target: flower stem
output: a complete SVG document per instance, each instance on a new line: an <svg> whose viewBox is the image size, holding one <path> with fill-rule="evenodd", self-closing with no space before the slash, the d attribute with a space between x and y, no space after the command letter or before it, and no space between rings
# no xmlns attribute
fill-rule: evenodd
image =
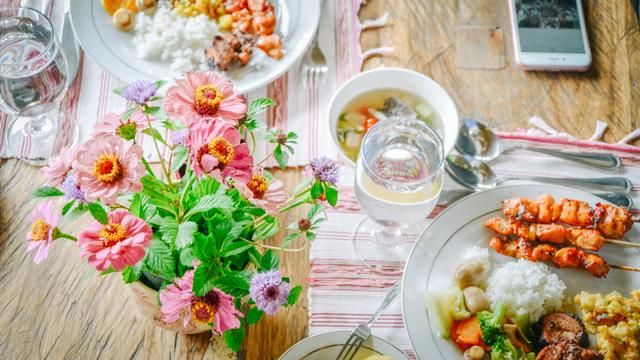
<svg viewBox="0 0 640 360"><path fill-rule="evenodd" d="M288 252L298 252L303 251L307 248L308 244L306 240L304 246L299 248L291 249L274 246L267 245L256 243L258 242L253 242L246 239L240 238L243 241L264 249L268 249L277 251Z"/></svg>
<svg viewBox="0 0 640 360"><path fill-rule="evenodd" d="M168 171L165 164L164 160L160 151L158 143L156 139L153 135L151 135L154 145L157 154L163 171L167 179L169 186L171 187L173 186L170 173ZM147 122L150 131L153 130L151 122L149 115L145 113L145 115Z"/></svg>
<svg viewBox="0 0 640 360"><path fill-rule="evenodd" d="M274 152L273 149L267 156L253 166L256 167L260 165L265 162L273 156Z"/></svg>
<svg viewBox="0 0 640 360"><path fill-rule="evenodd" d="M60 231L60 229L56 227L53 232L53 240L61 238L67 239L72 241L76 241L78 239L77 238L69 234L63 233L65 232Z"/></svg>
<svg viewBox="0 0 640 360"><path fill-rule="evenodd" d="M147 161L143 156L141 159L141 160L144 165L146 169L149 174L155 177L155 175L152 169Z"/></svg>

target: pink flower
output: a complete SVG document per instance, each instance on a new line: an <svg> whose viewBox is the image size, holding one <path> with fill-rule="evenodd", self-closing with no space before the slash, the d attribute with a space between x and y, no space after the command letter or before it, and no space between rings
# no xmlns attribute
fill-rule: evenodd
<svg viewBox="0 0 640 360"><path fill-rule="evenodd" d="M139 146L126 141L116 135L103 135L94 137L80 146L76 154L73 166L77 182L88 201L99 199L109 205L113 203L118 195L128 191L138 191L142 189L140 180L145 170L141 162L142 150Z"/></svg>
<svg viewBox="0 0 640 360"><path fill-rule="evenodd" d="M108 224L104 225L96 221L92 222L78 237L78 244L81 256L88 256L88 261L90 265L100 271L106 270L111 267L118 272L128 266L133 266L145 256L145 248L150 245L152 237L152 230L144 221L125 210L119 209L108 214Z"/></svg>
<svg viewBox="0 0 640 360"><path fill-rule="evenodd" d="M241 142L241 136L237 129L223 122L213 122L209 123L199 122L192 125L189 130L189 136L185 140L185 144L189 149L192 168L198 177L207 174L220 181L230 177L237 181L246 183L251 180L253 160L247 144Z"/></svg>
<svg viewBox="0 0 640 360"><path fill-rule="evenodd" d="M26 237L27 241L27 252L37 248L37 250L34 256L34 262L37 264L47 259L50 248L54 239L53 236L54 230L58 223L60 215L54 210L54 201L45 201L47 202L40 203L31 216L32 224L31 231L27 233Z"/></svg>
<svg viewBox="0 0 640 360"><path fill-rule="evenodd" d="M214 329L219 335L230 329L235 329L240 327L239 317L243 317L242 313L236 309L231 296L216 288L208 292L205 296L199 297L194 294L192 289L193 283L193 278L195 270L189 270L180 278L175 279L173 284L168 285L165 289L161 290L159 295L161 304L162 320L167 323L173 323L183 316L183 326L186 327L192 319L197 322L208 324L214 323Z"/></svg>
<svg viewBox="0 0 640 360"><path fill-rule="evenodd" d="M271 181L264 177L262 168L258 168L253 174L251 180L245 184L246 183L235 183L234 185L245 198L255 205L263 209L272 215L276 214L277 208L286 202L286 195L282 181L273 178Z"/></svg>
<svg viewBox="0 0 640 360"><path fill-rule="evenodd" d="M193 123L217 120L234 125L245 115L247 109L244 98L233 90L233 83L215 72L194 71L186 74L186 79L177 79L176 84L168 88L164 102L164 106L169 116L176 118L188 126Z"/></svg>
<svg viewBox="0 0 640 360"><path fill-rule="evenodd" d="M105 114L102 120L94 125L95 134L112 134L121 136L126 140L132 140L134 137L137 131L141 130L147 127L147 123L145 115L141 110L136 111L125 121L122 116L112 112Z"/></svg>
<svg viewBox="0 0 640 360"><path fill-rule="evenodd" d="M68 148L64 147L58 156L50 160L48 165L42 168L41 170L44 175L47 179L47 186L57 186L61 184L64 180L68 172L72 169L72 165L75 154L75 152Z"/></svg>

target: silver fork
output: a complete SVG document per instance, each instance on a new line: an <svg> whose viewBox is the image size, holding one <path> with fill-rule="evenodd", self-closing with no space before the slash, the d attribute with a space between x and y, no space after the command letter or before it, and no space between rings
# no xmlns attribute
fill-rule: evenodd
<svg viewBox="0 0 640 360"><path fill-rule="evenodd" d="M309 52L302 67L303 79L303 86L306 90L312 83L317 84L324 76L328 70L327 62L323 53L319 45L319 40L318 42L320 24L318 24L318 28L315 35Z"/></svg>
<svg viewBox="0 0 640 360"><path fill-rule="evenodd" d="M352 360L362 345L368 338L371 334L371 326L386 309L393 303L400 293L401 286L398 281L387 294L380 306L368 321L357 326L352 332L335 360Z"/></svg>

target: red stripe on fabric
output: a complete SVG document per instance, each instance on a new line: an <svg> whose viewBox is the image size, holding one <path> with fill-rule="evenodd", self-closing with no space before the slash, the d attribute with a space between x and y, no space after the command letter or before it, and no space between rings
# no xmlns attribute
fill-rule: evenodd
<svg viewBox="0 0 640 360"><path fill-rule="evenodd" d="M64 146L70 146L70 140L72 139L75 128L75 124L77 123L77 112L80 97L83 78L84 60L84 55L81 50L79 57L78 71L76 77L67 92L60 105L60 115L58 127L59 127L59 135L56 141L53 154L57 154Z"/></svg>
<svg viewBox="0 0 640 360"><path fill-rule="evenodd" d="M551 144L568 145L585 148L593 148L631 154L640 154L640 147L630 145L614 144L584 140L572 139L546 136L542 136L520 133L516 133L498 132L498 136L502 139L513 140L521 140L537 142Z"/></svg>

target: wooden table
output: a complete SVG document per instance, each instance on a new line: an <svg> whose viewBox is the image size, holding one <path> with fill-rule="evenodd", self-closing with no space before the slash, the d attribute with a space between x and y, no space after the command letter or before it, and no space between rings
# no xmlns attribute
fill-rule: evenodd
<svg viewBox="0 0 640 360"><path fill-rule="evenodd" d="M592 133L595 119L603 119L611 125L604 138L608 141L616 141L640 125L640 96L638 85L640 78L640 35L633 9L627 1L585 0L592 48L594 52L594 68L585 74L525 73L512 67L512 49L505 4L493 10L482 5L497 1L460 0L478 7L458 9L457 1L391 0L371 0L361 11L361 18L373 18L389 10L392 24L383 30L367 31L362 37L364 49L385 44L397 49L394 55L368 61L367 68L381 64L413 68L434 78L450 91L457 102L462 116L476 116L506 131L525 126L529 115L538 114L558 129L586 138ZM79 256L75 244L62 241L55 246L49 259L39 266L34 265L26 250L24 236L30 226L28 217L35 204L28 194L44 181L36 169L16 160L0 161L0 359L49 359L216 358L216 341L210 335L182 336L154 327L136 313L131 294L116 275L98 277ZM298 305L251 327L240 358L253 359L275 359L290 346L305 336L307 325L307 301L304 295ZM507 67L502 70L463 70L456 66L456 29L461 21L486 21L490 25L504 28ZM306 253L283 254L283 272L299 283L306 284L310 264ZM300 168L277 173L291 187L300 177ZM289 221L296 219L299 214L291 213Z"/></svg>

